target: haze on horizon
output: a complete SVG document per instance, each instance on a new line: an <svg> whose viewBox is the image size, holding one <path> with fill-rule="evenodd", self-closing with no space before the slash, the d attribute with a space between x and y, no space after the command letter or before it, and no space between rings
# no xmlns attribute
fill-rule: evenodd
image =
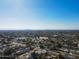
<svg viewBox="0 0 79 59"><path fill-rule="evenodd" d="M79 29L79 0L0 0L0 30L9 30L24 29Z"/></svg>

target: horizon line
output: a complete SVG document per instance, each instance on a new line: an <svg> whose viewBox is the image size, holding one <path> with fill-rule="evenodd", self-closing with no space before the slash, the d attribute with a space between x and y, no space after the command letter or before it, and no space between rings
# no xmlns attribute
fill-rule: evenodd
<svg viewBox="0 0 79 59"><path fill-rule="evenodd" d="M0 31L3 30L1 31L12 30L79 30L79 29L0 29Z"/></svg>

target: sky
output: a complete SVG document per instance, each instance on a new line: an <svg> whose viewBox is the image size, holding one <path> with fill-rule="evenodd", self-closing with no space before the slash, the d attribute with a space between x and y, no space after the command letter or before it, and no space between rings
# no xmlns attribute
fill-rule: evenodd
<svg viewBox="0 0 79 59"><path fill-rule="evenodd" d="M79 0L0 0L0 30L15 30L22 29L20 30L25 29L79 29Z"/></svg>

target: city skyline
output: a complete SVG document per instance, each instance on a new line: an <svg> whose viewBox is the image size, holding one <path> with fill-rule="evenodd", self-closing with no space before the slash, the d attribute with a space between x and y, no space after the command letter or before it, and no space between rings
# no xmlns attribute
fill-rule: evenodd
<svg viewBox="0 0 79 59"><path fill-rule="evenodd" d="M49 30L54 29L79 29L79 25L78 27L79 23L79 1L77 0L0 0L0 30L16 30L20 29L18 30L29 29L51 29Z"/></svg>

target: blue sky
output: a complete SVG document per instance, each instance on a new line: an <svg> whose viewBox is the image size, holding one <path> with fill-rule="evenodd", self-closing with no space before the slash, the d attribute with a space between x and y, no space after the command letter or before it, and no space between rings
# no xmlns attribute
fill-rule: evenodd
<svg viewBox="0 0 79 59"><path fill-rule="evenodd" d="M0 0L0 29L3 30L11 30L16 29L14 30L19 29L79 29L79 0Z"/></svg>

